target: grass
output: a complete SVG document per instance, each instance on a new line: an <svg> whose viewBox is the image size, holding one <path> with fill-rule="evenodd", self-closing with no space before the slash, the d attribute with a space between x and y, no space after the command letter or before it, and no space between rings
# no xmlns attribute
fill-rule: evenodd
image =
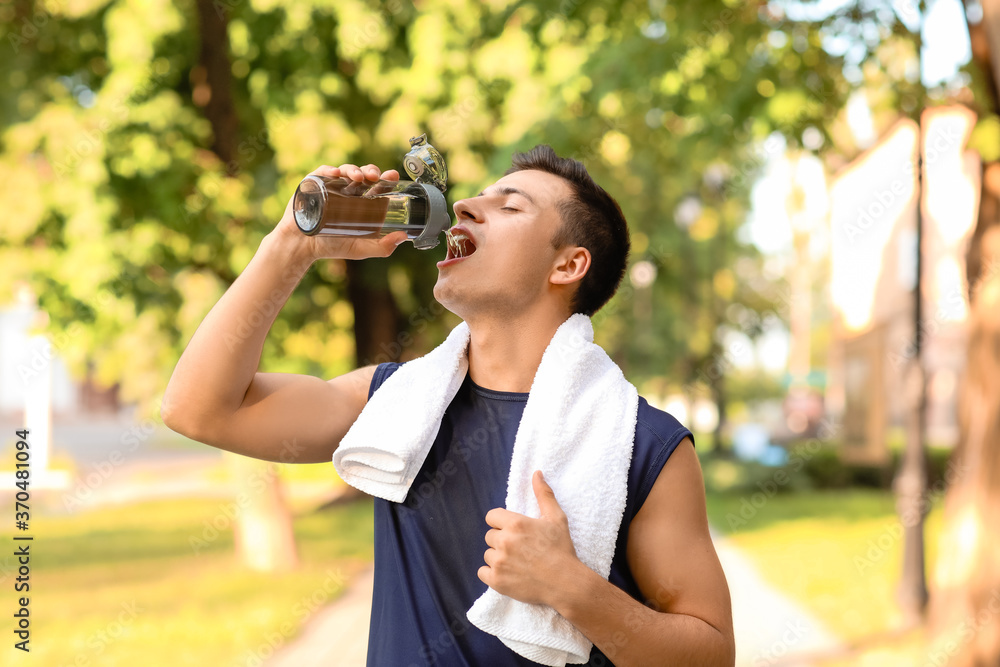
<svg viewBox="0 0 1000 667"><path fill-rule="evenodd" d="M770 498L732 495L708 495L709 518L714 527L729 538L757 568L763 579L810 611L841 639L852 642L895 629L902 620L895 600L902 562L901 525L895 513L893 496L884 492L854 489L841 491L806 492L776 495ZM937 502L927 519L925 530L927 573L933 570L941 524L941 512Z"/></svg>
<svg viewBox="0 0 1000 667"><path fill-rule="evenodd" d="M297 517L294 526L301 564L299 570L278 574L261 574L244 570L235 559L232 533L227 521L220 521L222 501L184 499L106 508L69 516L34 517L31 570L32 663L42 665L106 666L127 665L252 665L292 638L313 612L339 596L347 582L372 559L372 502L361 501ZM196 553L190 538L212 536L205 528L218 519L222 529Z"/></svg>
<svg viewBox="0 0 1000 667"><path fill-rule="evenodd" d="M108 507L72 515L32 516L32 658L39 665L255 665L292 639L313 612L335 599L352 576L372 560L372 505L370 500L344 505L322 512L308 512L317 497L339 484L330 463L279 467L287 489L300 489L288 499L297 512L295 531L302 565L297 571L274 575L248 572L236 561L229 521L222 521L219 535L209 540L211 522L225 517L226 499L184 499ZM850 644L892 629L900 619L894 598L903 553L892 495L880 491L846 490L773 495L708 493L709 520L757 567L763 579L810 611L839 637ZM928 573L933 569L941 512L936 507L927 524ZM222 459L201 472L216 482L229 481L232 471ZM11 586L11 556L0 556L0 586ZM197 554L191 538L207 539Z"/></svg>

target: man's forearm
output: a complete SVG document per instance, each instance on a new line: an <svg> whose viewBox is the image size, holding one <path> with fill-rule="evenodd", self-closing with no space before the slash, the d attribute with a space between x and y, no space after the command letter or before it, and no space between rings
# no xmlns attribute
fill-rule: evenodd
<svg viewBox="0 0 1000 667"><path fill-rule="evenodd" d="M265 338L278 313L313 261L303 253L303 244L296 244L295 239L276 230L265 236L251 261L207 315L192 337L176 366L164 396L163 415L169 427L188 434L238 410L258 368Z"/></svg>
<svg viewBox="0 0 1000 667"><path fill-rule="evenodd" d="M731 667L735 660L733 639L695 616L662 612L646 606L581 563L579 569L568 570L555 598L553 607L587 637L618 667L669 665L679 667Z"/></svg>

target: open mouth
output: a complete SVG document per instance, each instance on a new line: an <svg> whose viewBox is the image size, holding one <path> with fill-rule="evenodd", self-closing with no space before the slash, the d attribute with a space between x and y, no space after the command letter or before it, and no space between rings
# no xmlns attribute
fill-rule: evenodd
<svg viewBox="0 0 1000 667"><path fill-rule="evenodd" d="M446 231L447 249L446 261L454 259L462 259L471 256L476 250L476 246L467 233L460 229L451 229Z"/></svg>

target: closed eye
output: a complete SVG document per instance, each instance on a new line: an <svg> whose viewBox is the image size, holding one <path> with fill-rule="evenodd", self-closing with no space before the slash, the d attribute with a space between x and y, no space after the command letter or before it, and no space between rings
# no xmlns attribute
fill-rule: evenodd
<svg viewBox="0 0 1000 667"><path fill-rule="evenodd" d="M518 209L511 207L503 207L499 210L505 211L516 212L518 212Z"/></svg>

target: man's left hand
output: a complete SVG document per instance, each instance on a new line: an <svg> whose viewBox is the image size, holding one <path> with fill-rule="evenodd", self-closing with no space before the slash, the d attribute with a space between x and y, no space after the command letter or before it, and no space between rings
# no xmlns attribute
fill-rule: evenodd
<svg viewBox="0 0 1000 667"><path fill-rule="evenodd" d="M485 534L485 541L490 547L484 554L485 565L479 569L478 576L486 584L498 592L523 602L551 605L554 595L568 575L579 567L585 567L577 557L570 535L566 516L559 505L551 488L544 480L541 471L534 471L532 485L540 511L540 518L533 518L502 508L494 508L487 513L485 520L492 528Z"/></svg>

